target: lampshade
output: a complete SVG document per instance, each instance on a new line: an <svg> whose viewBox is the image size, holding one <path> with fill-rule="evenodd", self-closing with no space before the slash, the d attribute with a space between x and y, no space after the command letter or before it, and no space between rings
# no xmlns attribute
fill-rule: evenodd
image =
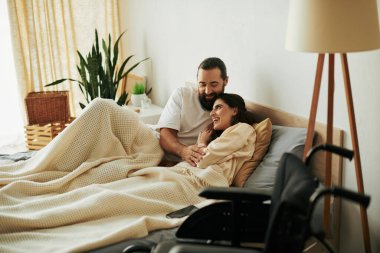
<svg viewBox="0 0 380 253"><path fill-rule="evenodd" d="M317 52L320 53L341 53L376 49L380 47L380 34L376 0L290 0L288 22L285 49L292 51Z"/></svg>

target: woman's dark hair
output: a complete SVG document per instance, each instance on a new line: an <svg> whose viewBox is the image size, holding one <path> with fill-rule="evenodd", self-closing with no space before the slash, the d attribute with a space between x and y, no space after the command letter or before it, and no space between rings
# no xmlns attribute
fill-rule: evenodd
<svg viewBox="0 0 380 253"><path fill-rule="evenodd" d="M236 94L227 93L223 93L218 96L217 99L220 99L224 101L229 107L233 108L237 108L238 110L237 114L233 117L231 124L232 125L233 125L240 122L245 123L251 123L248 121L247 114L247 110L246 108L244 99L240 96Z"/></svg>
<svg viewBox="0 0 380 253"><path fill-rule="evenodd" d="M199 69L208 70L212 69L217 68L221 71L221 77L224 81L227 77L227 72L226 67L224 63L220 58L214 57L209 57L211 58L207 58L202 61L199 66L198 69L197 75L198 75Z"/></svg>
<svg viewBox="0 0 380 253"><path fill-rule="evenodd" d="M222 93L216 98L223 100L229 107L233 108L237 108L237 113L232 119L231 125L234 125L240 122L242 123L253 124L252 114L251 114L247 111L244 99L240 96L236 94L226 93ZM213 133L212 138L213 140L218 137L222 134L223 130L214 130Z"/></svg>

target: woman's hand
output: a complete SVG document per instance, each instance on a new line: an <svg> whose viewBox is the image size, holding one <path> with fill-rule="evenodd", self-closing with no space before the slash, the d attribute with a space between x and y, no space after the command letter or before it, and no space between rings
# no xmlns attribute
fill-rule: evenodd
<svg viewBox="0 0 380 253"><path fill-rule="evenodd" d="M211 138L213 131L213 125L212 123L207 126L199 133L198 138L197 144L188 146L183 148L181 152L181 158L193 166L197 166L197 165L201 160L206 153L206 147L211 140Z"/></svg>
<svg viewBox="0 0 380 253"><path fill-rule="evenodd" d="M213 131L213 124L211 123L204 129L199 133L197 143L199 147L206 147L209 143L211 140L212 135Z"/></svg>

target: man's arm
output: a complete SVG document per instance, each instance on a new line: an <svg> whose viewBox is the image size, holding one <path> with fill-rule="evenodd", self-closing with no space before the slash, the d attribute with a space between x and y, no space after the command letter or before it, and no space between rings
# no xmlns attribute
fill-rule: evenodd
<svg viewBox="0 0 380 253"><path fill-rule="evenodd" d="M166 128L160 128L160 144L163 149L167 152L171 153L179 157L183 160L186 161L193 166L196 166L196 163L198 163L204 154L202 147L198 147L197 145L193 145L187 146L183 144L178 141L177 136L178 131L174 129Z"/></svg>

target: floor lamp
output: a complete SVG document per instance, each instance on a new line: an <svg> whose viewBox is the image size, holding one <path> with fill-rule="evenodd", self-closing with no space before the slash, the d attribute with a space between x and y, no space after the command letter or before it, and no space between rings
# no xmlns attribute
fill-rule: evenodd
<svg viewBox="0 0 380 253"><path fill-rule="evenodd" d="M358 191L364 194L364 189L359 148L352 95L347 57L346 53L371 50L376 49L380 47L380 34L376 0L290 0L287 32L286 41L286 49L292 51L310 52L318 53L318 60L306 140L305 145L305 154L309 151L312 145L312 139L314 130L322 76L325 54L328 54L328 85L327 118L327 142L332 144L334 89L334 76L335 54L340 54L350 127L350 131L354 153L354 161ZM367 214L365 208L360 209L362 227L365 250L367 253L371 252L371 248ZM326 154L325 185L331 185L331 154ZM325 228L329 227L330 200L326 198L324 208L324 224Z"/></svg>

